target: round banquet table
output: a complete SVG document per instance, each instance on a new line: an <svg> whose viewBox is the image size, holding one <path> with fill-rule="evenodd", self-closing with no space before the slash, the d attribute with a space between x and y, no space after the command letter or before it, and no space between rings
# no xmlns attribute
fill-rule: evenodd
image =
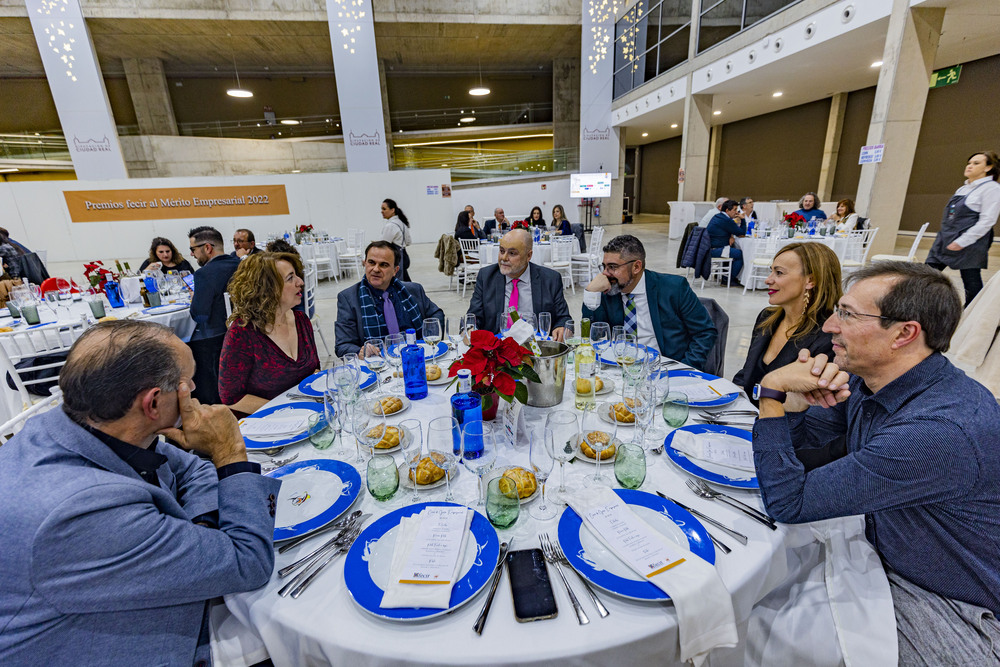
<svg viewBox="0 0 1000 667"><path fill-rule="evenodd" d="M294 245L295 249L299 252L300 256L304 262L320 257L325 259L329 259L332 269L326 267L318 268L318 279L327 279L340 275L340 271L338 257L335 241L328 241L306 242Z"/></svg>
<svg viewBox="0 0 1000 667"><path fill-rule="evenodd" d="M480 261L483 266L497 263L499 255L499 243L483 242L480 247ZM551 260L551 244L548 242L539 242L533 244L533 248L531 262L539 265L543 265Z"/></svg>
<svg viewBox="0 0 1000 667"><path fill-rule="evenodd" d="M839 235L829 236L814 235L812 236L798 236L780 240L778 244L778 249L792 243L817 242L825 244L832 249L842 262L845 257L848 247L848 237ZM743 252L744 266L738 277L741 283L745 284L745 278L748 279L753 262L764 239L746 236L736 238L737 245ZM752 289L764 288L763 279L757 278L758 285L752 286Z"/></svg>
<svg viewBox="0 0 1000 667"><path fill-rule="evenodd" d="M548 566L559 612L555 619L523 624L515 622L507 572L503 573L483 635L477 637L472 627L485 601L486 589L449 615L418 623L391 622L369 615L354 602L345 586L343 556L329 565L300 599L280 598L276 592L286 580L278 580L277 572L326 540L315 539L276 556L275 572L267 585L255 591L226 596L225 606L213 610L213 654L225 664L252 664L269 654L275 665L464 665L545 665L598 664L635 665L680 663L675 610L670 602L640 603L597 590L611 615L601 618L575 574L565 573L590 619L589 625L579 625L560 579ZM716 568L732 596L741 643L733 649L717 649L710 654L710 664L742 665L747 620L753 605L788 576L784 545L786 526L773 531L722 504L698 498L684 486L685 475L663 455L648 454L648 473L641 489L650 493L659 490L722 521L750 537L746 547L714 530L734 549L728 556L717 551ZM500 532L501 541L513 536L512 549L538 548L538 532L556 535L559 517L542 523L529 516L525 505L515 527ZM426 425L431 418L450 415L449 397L455 389L431 386L428 396L386 422L391 424L417 417ZM272 457L281 460L298 453L295 463L315 458L356 458L354 438L347 435L347 451L339 438L331 449L318 452L307 441L285 447ZM378 503L363 489L353 508L372 514L365 526L394 509L407 505L412 491L402 487L388 503ZM452 484L457 502L475 498L477 479L472 472L462 468ZM496 463L528 466L528 444L522 441L502 449ZM594 465L580 461L567 465L567 486L578 487ZM549 409L525 407L523 413L528 428L542 424ZM442 501L445 486L420 492L421 501ZM761 508L757 493L728 489L732 495ZM570 371L561 409L574 409ZM558 485L558 463L547 486ZM282 395L264 407L290 402ZM266 462L262 454L253 453L251 459ZM751 405L741 396L738 406ZM612 465L605 470L613 480Z"/></svg>

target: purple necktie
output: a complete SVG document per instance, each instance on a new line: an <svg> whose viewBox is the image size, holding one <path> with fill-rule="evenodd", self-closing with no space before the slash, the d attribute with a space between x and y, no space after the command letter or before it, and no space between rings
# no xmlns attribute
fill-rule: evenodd
<svg viewBox="0 0 1000 667"><path fill-rule="evenodd" d="M383 292L384 317L389 334L398 334L400 330L394 307L390 299L388 291Z"/></svg>

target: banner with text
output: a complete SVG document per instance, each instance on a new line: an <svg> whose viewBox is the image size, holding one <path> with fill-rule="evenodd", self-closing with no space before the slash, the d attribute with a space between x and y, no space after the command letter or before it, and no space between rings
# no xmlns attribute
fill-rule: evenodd
<svg viewBox="0 0 1000 667"><path fill-rule="evenodd" d="M244 186L111 190L80 190L63 192L71 219L74 223L172 219L284 215L289 213L285 185L248 185Z"/></svg>

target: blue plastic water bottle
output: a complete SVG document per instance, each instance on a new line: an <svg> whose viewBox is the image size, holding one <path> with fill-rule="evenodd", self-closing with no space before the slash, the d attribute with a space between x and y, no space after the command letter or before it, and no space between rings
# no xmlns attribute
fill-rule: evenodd
<svg viewBox="0 0 1000 667"><path fill-rule="evenodd" d="M476 393L472 391L471 371L462 368L458 373L458 391L451 398L452 416L457 420L460 427L464 429L465 424L483 421L481 405L481 397ZM475 459L482 455L483 447L482 437L467 436L465 440L465 459ZM456 441L456 453L458 448Z"/></svg>
<svg viewBox="0 0 1000 667"><path fill-rule="evenodd" d="M423 347L416 345L416 334L414 329L410 328L405 331L406 345L400 351L406 397L413 401L425 398L428 393L426 378L426 369Z"/></svg>

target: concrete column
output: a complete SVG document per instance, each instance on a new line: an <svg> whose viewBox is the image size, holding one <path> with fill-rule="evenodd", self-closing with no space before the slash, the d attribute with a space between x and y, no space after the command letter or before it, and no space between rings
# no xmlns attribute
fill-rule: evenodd
<svg viewBox="0 0 1000 667"><path fill-rule="evenodd" d="M179 134L172 106L162 61L157 58L125 58L122 62L141 135L164 135L175 136Z"/></svg>
<svg viewBox="0 0 1000 667"><path fill-rule="evenodd" d="M894 0L867 141L867 145L886 144L882 163L863 165L860 175L857 200L857 210L872 220L872 225L880 228L870 254L891 253L894 248L929 87L929 82L945 12L944 8L910 8L908 0Z"/></svg>
<svg viewBox="0 0 1000 667"><path fill-rule="evenodd" d="M828 202L832 199L832 192L846 109L847 93L838 93L832 96L826 136L817 193L821 201Z"/></svg>
<svg viewBox="0 0 1000 667"><path fill-rule="evenodd" d="M553 59L553 82L552 86L553 110L553 149L578 149L580 137L580 109L578 100L580 99L580 62L577 58Z"/></svg>
<svg viewBox="0 0 1000 667"><path fill-rule="evenodd" d="M720 196L718 193L718 182L721 152L723 125L717 125L711 128L707 173L706 194L706 200L713 200Z"/></svg>
<svg viewBox="0 0 1000 667"><path fill-rule="evenodd" d="M616 170L613 175L610 201L607 206L606 212L602 204L602 213L601 224L621 224L624 205L625 171L626 139L627 128L623 127L611 129L617 135L618 155Z"/></svg>
<svg viewBox="0 0 1000 667"><path fill-rule="evenodd" d="M691 28L689 42L689 50L688 61L693 60L697 54L697 45L698 35L700 28L700 7L703 0L691 0Z"/></svg>
<svg viewBox="0 0 1000 667"><path fill-rule="evenodd" d="M680 168L685 171L685 181L679 184L678 201L706 201L706 189L708 177L708 166L710 149L712 105L712 95L689 95L685 101Z"/></svg>
<svg viewBox="0 0 1000 667"><path fill-rule="evenodd" d="M394 170L394 150L393 146L394 140L392 130L387 88L386 79L386 72L384 60L379 59L378 66L385 134L386 142L386 147L389 170Z"/></svg>

